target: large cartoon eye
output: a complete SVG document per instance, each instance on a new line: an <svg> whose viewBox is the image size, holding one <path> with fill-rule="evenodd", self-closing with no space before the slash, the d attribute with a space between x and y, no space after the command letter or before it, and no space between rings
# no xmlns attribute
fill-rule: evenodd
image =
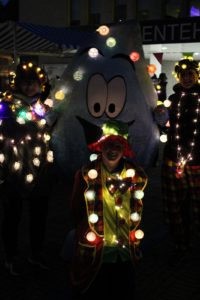
<svg viewBox="0 0 200 300"><path fill-rule="evenodd" d="M98 74L94 74L90 79L88 84L87 95L88 109L90 113L93 117L101 117L103 114L105 110L107 97L107 84L102 76Z"/></svg>
<svg viewBox="0 0 200 300"><path fill-rule="evenodd" d="M121 77L115 77L109 82L108 87L108 95L107 100L106 111L105 111L109 118L114 118L120 114L123 109L125 103L126 97L126 87L124 79Z"/></svg>

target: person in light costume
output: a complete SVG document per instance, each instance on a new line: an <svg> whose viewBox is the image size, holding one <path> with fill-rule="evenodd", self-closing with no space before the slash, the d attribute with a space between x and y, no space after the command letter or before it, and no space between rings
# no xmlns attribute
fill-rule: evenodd
<svg viewBox="0 0 200 300"><path fill-rule="evenodd" d="M144 233L138 228L141 220L143 205L143 191L147 183L147 177L143 169L135 164L132 159L134 155L128 142L128 125L120 121L112 120L104 122L103 129L99 128L98 141L91 141L91 134L87 141L89 150L98 154L97 159L79 169L76 174L74 184L71 202L72 211L74 219L75 231L75 244L70 271L70 282L74 290L81 299L93 299L95 295L112 297L119 296L124 296L128 299L134 299L135 293L135 267L141 255L139 248L140 240ZM83 126L87 125L84 120L79 118ZM90 128L90 132L94 139L94 131Z"/></svg>
<svg viewBox="0 0 200 300"><path fill-rule="evenodd" d="M195 237L194 232L200 235L200 158L199 154L200 150L199 134L200 130L200 86L198 82L199 74L199 67L196 61L189 59L182 59L175 66L175 72L179 81L174 87L174 93L168 98L171 102L167 112L170 127L167 127L167 141L164 148L162 170L162 187L164 210L164 214L166 223L169 227L169 231L173 241L174 249L171 259L172 264L178 262L190 249L192 241Z"/></svg>
<svg viewBox="0 0 200 300"><path fill-rule="evenodd" d="M53 123L49 121L48 115L51 108L44 103L50 91L50 87L47 76L43 69L32 63L20 63L17 67L15 75L10 77L10 91L1 94L0 119L1 123L0 130L0 184L1 197L3 205L2 237L5 253L5 266L10 275L17 276L21 273L18 268L19 262L19 226L22 215L23 202L28 200L30 213L30 243L31 253L28 262L47 270L47 267L41 256L45 235L47 214L48 212L48 201L50 194L52 184L53 166L53 153L50 143L50 135Z"/></svg>

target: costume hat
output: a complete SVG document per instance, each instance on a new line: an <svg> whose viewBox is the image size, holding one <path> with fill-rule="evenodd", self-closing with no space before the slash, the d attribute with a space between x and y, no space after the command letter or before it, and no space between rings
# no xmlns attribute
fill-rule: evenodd
<svg viewBox="0 0 200 300"><path fill-rule="evenodd" d="M121 121L115 120L109 120L104 123L102 127L100 127L85 120L80 117L77 117L83 127L85 135L89 150L94 152L99 153L102 151L102 147L105 142L110 141L117 141L124 145L124 151L123 155L126 157L134 157L134 153L132 150L128 141L128 129L131 124L135 121L128 122L130 123L125 123Z"/></svg>
<svg viewBox="0 0 200 300"><path fill-rule="evenodd" d="M197 61L188 59L183 59L179 61L175 66L175 72L176 72L178 76L186 70L192 70L196 71L197 74L199 74L199 66Z"/></svg>

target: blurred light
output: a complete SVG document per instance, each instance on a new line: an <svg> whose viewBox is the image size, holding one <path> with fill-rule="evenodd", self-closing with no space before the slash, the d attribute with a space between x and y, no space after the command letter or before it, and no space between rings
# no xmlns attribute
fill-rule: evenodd
<svg viewBox="0 0 200 300"><path fill-rule="evenodd" d="M93 232L91 231L87 233L86 238L89 242L94 242L96 239L96 234Z"/></svg>
<svg viewBox="0 0 200 300"><path fill-rule="evenodd" d="M116 44L116 39L112 37L109 37L106 41L106 45L111 48L115 46Z"/></svg>
<svg viewBox="0 0 200 300"><path fill-rule="evenodd" d="M134 177L135 175L135 170L133 169L127 169L126 172L126 177Z"/></svg>
<svg viewBox="0 0 200 300"><path fill-rule="evenodd" d="M136 222L140 220L140 215L136 212L135 212L131 214L131 220L134 222Z"/></svg>
<svg viewBox="0 0 200 300"><path fill-rule="evenodd" d="M91 160L89 161L93 161L97 159L98 155L94 153L92 154L91 154L89 159Z"/></svg>
<svg viewBox="0 0 200 300"><path fill-rule="evenodd" d="M161 134L160 139L160 140L162 143L166 143L167 141L167 135L165 134Z"/></svg>
<svg viewBox="0 0 200 300"><path fill-rule="evenodd" d="M21 166L20 162L19 161L15 161L17 162L14 162L13 167L15 171L19 170Z"/></svg>
<svg viewBox="0 0 200 300"><path fill-rule="evenodd" d="M91 214L90 214L88 218L89 222L93 224L97 223L98 219L98 215L94 213L93 213Z"/></svg>
<svg viewBox="0 0 200 300"><path fill-rule="evenodd" d="M26 180L29 184L30 183L33 181L33 174L29 174L27 175L26 176Z"/></svg>
<svg viewBox="0 0 200 300"><path fill-rule="evenodd" d="M144 232L141 230L139 229L135 231L135 237L138 239L142 239L144 236Z"/></svg>
<svg viewBox="0 0 200 300"><path fill-rule="evenodd" d="M98 174L98 173L95 169L91 169L90 171L89 169L88 175L90 179L93 179L97 178Z"/></svg>
<svg viewBox="0 0 200 300"><path fill-rule="evenodd" d="M132 52L129 56L132 61L135 62L139 60L140 58L140 54L137 52Z"/></svg>
<svg viewBox="0 0 200 300"><path fill-rule="evenodd" d="M73 76L74 80L79 81L83 79L83 73L79 70L78 70L74 72Z"/></svg>
<svg viewBox="0 0 200 300"><path fill-rule="evenodd" d="M166 101L165 99L163 103L165 107L170 107L171 105L171 101L168 99L166 99Z"/></svg>
<svg viewBox="0 0 200 300"><path fill-rule="evenodd" d="M141 190L136 190L134 193L134 197L137 199L142 199L144 196L144 192Z"/></svg>
<svg viewBox="0 0 200 300"><path fill-rule="evenodd" d="M85 195L88 201L89 200L90 201L95 199L95 192L93 190L89 190L87 191L86 191Z"/></svg>
<svg viewBox="0 0 200 300"><path fill-rule="evenodd" d="M64 92L62 91L64 90L60 90L56 92L55 95L55 99L58 100L63 100L65 96Z"/></svg>
<svg viewBox="0 0 200 300"><path fill-rule="evenodd" d="M96 31L98 31L100 35L104 36L108 34L110 30L109 29L106 25L103 25L99 27Z"/></svg>
<svg viewBox="0 0 200 300"><path fill-rule="evenodd" d="M191 6L190 11L190 16L193 17L200 16L200 9L197 8L193 6Z"/></svg>
<svg viewBox="0 0 200 300"><path fill-rule="evenodd" d="M49 150L47 153L47 161L52 163L54 160L54 158L53 151Z"/></svg>
<svg viewBox="0 0 200 300"><path fill-rule="evenodd" d="M97 48L90 48L88 52L88 55L92 58L96 58L98 56L99 52Z"/></svg>

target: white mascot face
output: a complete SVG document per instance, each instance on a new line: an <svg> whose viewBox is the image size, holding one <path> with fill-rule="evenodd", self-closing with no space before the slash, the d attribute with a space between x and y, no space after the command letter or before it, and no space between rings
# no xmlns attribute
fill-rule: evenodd
<svg viewBox="0 0 200 300"><path fill-rule="evenodd" d="M156 95L145 63L141 40L137 23L133 23L126 25L121 25L111 28L108 36L102 36L97 33L96 36L95 46L85 48L80 50L75 57L64 73L59 84L55 88L54 95L61 90L65 98L60 106L61 115L53 133L53 143L55 150L56 160L66 174L70 175L88 161L89 155L87 144L82 126L76 117L78 116L90 123L100 126L108 119L114 119L129 123L134 120L134 122L129 128L130 143L136 155L136 160L140 165L145 167L154 163L156 156L158 147L159 135L157 127L153 120L152 111L156 104ZM134 53L135 61L131 60L131 53ZM109 37L114 38L109 45ZM96 137L91 137L95 140Z"/></svg>

